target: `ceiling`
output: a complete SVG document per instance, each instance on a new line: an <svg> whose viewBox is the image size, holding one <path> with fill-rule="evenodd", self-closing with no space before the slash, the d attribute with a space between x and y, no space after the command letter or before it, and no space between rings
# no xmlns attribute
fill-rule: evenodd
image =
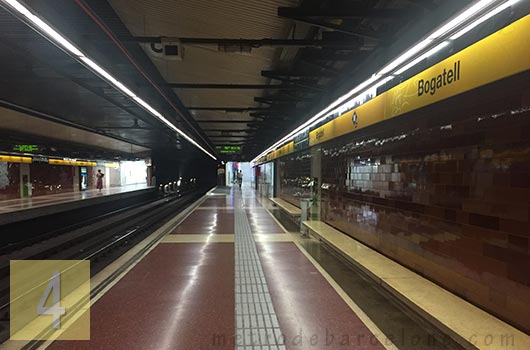
<svg viewBox="0 0 530 350"><path fill-rule="evenodd" d="M443 20L439 10L451 2L460 8L470 1L412 0L259 0L55 0L51 2L28 0L27 4L84 51L206 148L214 151L216 146L231 145L241 146L243 153L225 159L249 160L343 89L362 77L366 65L391 54L396 41L406 47L418 36L404 41L402 35L421 19L428 24L427 31L436 23L428 18ZM2 100L54 116L63 121L91 129L96 133L157 151L170 149L187 154L198 151L100 78L46 40L8 12L0 8L0 95Z"/></svg>
<svg viewBox="0 0 530 350"><path fill-rule="evenodd" d="M130 155L144 156L148 154L149 149L85 129L57 122L50 118L33 116L33 111L28 110L14 109L10 106L0 108L0 151L5 152L13 151L13 146L21 144L37 144L41 153L48 156L53 156L89 159L112 159L116 157L123 159L130 158ZM31 130L31 137L26 136L27 130Z"/></svg>

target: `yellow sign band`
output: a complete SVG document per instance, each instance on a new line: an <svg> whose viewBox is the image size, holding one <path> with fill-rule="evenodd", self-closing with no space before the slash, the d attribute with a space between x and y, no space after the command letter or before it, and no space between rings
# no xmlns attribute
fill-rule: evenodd
<svg viewBox="0 0 530 350"><path fill-rule="evenodd" d="M310 132L308 145L312 146L346 134L379 122L410 112L507 77L526 71L530 69L530 15L517 21L444 60L385 92L353 110L346 113Z"/></svg>
<svg viewBox="0 0 530 350"><path fill-rule="evenodd" d="M31 157L27 157L13 156L0 155L0 162L20 163L32 163L32 159Z"/></svg>

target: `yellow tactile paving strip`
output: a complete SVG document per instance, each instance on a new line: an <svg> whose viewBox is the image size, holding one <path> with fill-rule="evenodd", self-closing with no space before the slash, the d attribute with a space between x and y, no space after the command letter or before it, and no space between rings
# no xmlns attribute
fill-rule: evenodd
<svg viewBox="0 0 530 350"><path fill-rule="evenodd" d="M343 233L320 221L308 221L303 224L323 240L336 249L347 258L367 272L384 287L435 324L460 341L464 340L481 350L498 350L502 349L519 350L530 350L530 337L524 333L480 309L386 257L373 250Z"/></svg>

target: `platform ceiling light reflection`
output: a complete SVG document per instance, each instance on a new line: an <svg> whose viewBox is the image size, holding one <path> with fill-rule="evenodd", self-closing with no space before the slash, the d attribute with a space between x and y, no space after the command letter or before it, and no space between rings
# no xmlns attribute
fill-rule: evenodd
<svg viewBox="0 0 530 350"><path fill-rule="evenodd" d="M345 104L352 106L363 102L366 97L374 94L376 89L393 79L395 75L403 73L428 57L443 49L450 43L446 40L455 40L470 31L481 23L513 5L520 0L479 0L429 34L422 40L383 67L369 78L332 103L255 157L251 162L256 163L258 159L290 140L303 131L317 124L337 112L345 110Z"/></svg>
<svg viewBox="0 0 530 350"><path fill-rule="evenodd" d="M107 71L86 55L67 39L40 18L34 14L20 2L16 0L0 0L4 3L8 5L22 16L34 26L44 35L59 46L72 55L90 69L104 79L121 92L135 101L135 102L170 128L213 159L217 161L217 158L167 119L159 112L139 97Z"/></svg>

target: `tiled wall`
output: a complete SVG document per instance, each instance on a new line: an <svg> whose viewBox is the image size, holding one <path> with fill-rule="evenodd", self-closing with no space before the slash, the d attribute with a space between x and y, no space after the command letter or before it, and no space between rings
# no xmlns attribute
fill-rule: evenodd
<svg viewBox="0 0 530 350"><path fill-rule="evenodd" d="M75 176L75 167L71 166L53 166L46 163L33 163L29 165L30 178L32 186L32 197L66 192L70 192L78 190L78 180ZM0 201L11 199L20 198L20 164L16 163L12 163L0 162ZM109 179L109 187L121 186L120 169L102 168L102 170ZM91 167L87 167L88 185L89 190L96 188L96 170L100 168Z"/></svg>
<svg viewBox="0 0 530 350"><path fill-rule="evenodd" d="M274 162L270 162L268 163L262 164L258 166L258 175L256 179L257 183L256 185L257 187L258 193L266 197L274 197L274 184L275 180L274 175Z"/></svg>
<svg viewBox="0 0 530 350"><path fill-rule="evenodd" d="M70 192L74 190L74 167L68 166L54 166L44 163L34 163L29 165L29 170L33 197L64 192ZM0 200L5 200L9 199L20 198L20 164L16 163L5 163L0 163Z"/></svg>
<svg viewBox="0 0 530 350"><path fill-rule="evenodd" d="M473 117L450 124L410 129L405 124L362 139L344 141L322 147L323 183L330 185L330 189L323 191L322 215L323 220L461 295L529 331L530 325L530 111L478 118Z"/></svg>
<svg viewBox="0 0 530 350"><path fill-rule="evenodd" d="M15 163L0 162L0 200L4 200L16 198L20 198L20 174L19 170L20 168L19 164Z"/></svg>
<svg viewBox="0 0 530 350"><path fill-rule="evenodd" d="M279 197L299 207L300 207L300 198L309 197L311 196L311 189L310 185L311 179L311 156L309 152L302 152L297 154L285 157L277 161L277 171L279 171L279 178L280 180L277 189Z"/></svg>
<svg viewBox="0 0 530 350"><path fill-rule="evenodd" d="M348 135L313 148L313 154L320 151L322 155L322 188L321 216L324 221L526 331L530 330L530 110L522 107L520 92L500 99L496 90L491 88L492 103L487 105L487 97L464 97ZM295 185L298 178L309 175L308 158L295 154L281 159L279 165L282 172L281 195L290 199L299 188Z"/></svg>
<svg viewBox="0 0 530 350"><path fill-rule="evenodd" d="M45 195L64 192L70 192L74 190L74 182L75 170L73 166L55 166L44 163L34 163L30 165L30 176L33 188L32 195L37 196Z"/></svg>

